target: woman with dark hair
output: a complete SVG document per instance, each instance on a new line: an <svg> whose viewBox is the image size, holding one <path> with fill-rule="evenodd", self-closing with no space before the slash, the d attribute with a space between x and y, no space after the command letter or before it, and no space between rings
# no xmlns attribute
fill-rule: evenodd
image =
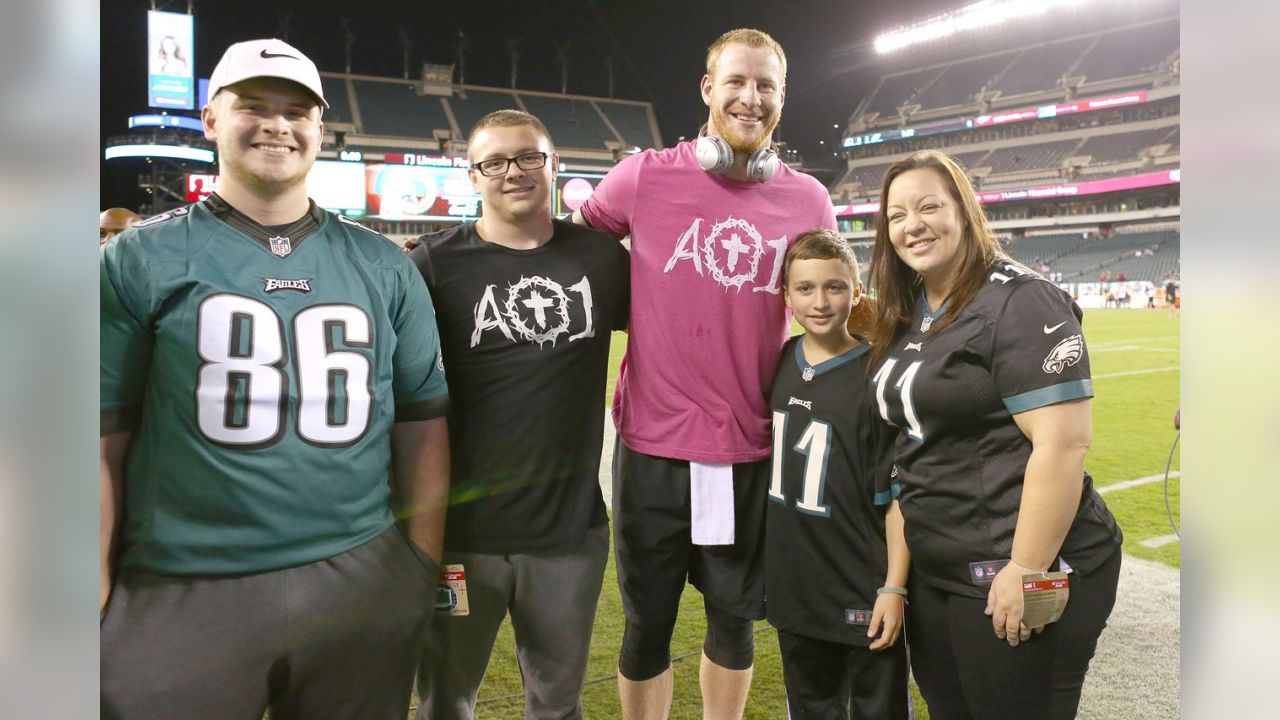
<svg viewBox="0 0 1280 720"><path fill-rule="evenodd" d="M160 41L157 47L156 56L153 61L153 74L180 76L186 76L190 74L190 67L181 47L173 35L165 35Z"/></svg>
<svg viewBox="0 0 1280 720"><path fill-rule="evenodd" d="M921 151L891 165L884 178L869 277L878 294L871 365L880 414L899 429L896 459L906 537L913 561L909 583L908 628L912 669L934 720L1019 717L1074 718L1088 665L1115 599L1120 562L1121 533L1083 466L1091 435L1089 360L1080 325L1082 312L1065 292L1003 254L962 168L944 152ZM1068 573L1069 599L1060 614L1024 624L1024 582L1055 579L1054 572Z"/></svg>

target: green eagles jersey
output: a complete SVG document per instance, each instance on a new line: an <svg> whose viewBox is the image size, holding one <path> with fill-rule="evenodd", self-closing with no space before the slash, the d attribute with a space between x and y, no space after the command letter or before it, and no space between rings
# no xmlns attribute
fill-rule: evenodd
<svg viewBox="0 0 1280 720"><path fill-rule="evenodd" d="M208 201L147 220L105 245L101 255L101 432L134 431L126 466L122 566L167 574L202 575L260 572L327 559L372 539L392 524L389 502L390 435L393 422L438 417L447 411L447 392L431 300L420 274L395 244L345 218L313 210L320 226L295 246L253 239L215 215Z"/></svg>

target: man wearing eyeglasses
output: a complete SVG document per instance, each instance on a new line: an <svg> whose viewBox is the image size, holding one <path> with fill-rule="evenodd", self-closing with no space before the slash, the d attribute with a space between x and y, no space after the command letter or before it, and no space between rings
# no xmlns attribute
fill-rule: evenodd
<svg viewBox="0 0 1280 720"><path fill-rule="evenodd" d="M598 479L610 333L626 327L629 298L628 252L597 231L553 219L550 199L558 162L549 134L536 116L507 109L484 116L471 132L468 145L469 177L484 201L481 220L423 236L411 254L434 296L445 364L450 368L452 471L443 563L456 585L465 582L465 600L457 589L444 590L420 665L418 719L472 719L478 690L502 619L510 611L525 689L527 718L579 718L590 638L608 550L608 524Z"/></svg>

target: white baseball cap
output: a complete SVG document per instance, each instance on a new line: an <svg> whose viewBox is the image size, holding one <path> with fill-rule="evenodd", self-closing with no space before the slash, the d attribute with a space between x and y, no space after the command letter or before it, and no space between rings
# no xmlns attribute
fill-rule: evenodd
<svg viewBox="0 0 1280 720"><path fill-rule="evenodd" d="M225 87L251 78L262 77L273 77L292 81L301 85L314 94L324 108L330 107L324 97L322 84L316 65L297 49L278 39L261 39L235 43L227 49L210 77L208 96L210 100Z"/></svg>

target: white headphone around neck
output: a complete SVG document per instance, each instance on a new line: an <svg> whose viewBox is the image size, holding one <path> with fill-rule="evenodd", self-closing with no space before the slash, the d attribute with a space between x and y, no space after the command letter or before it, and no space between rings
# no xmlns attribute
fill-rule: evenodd
<svg viewBox="0 0 1280 720"><path fill-rule="evenodd" d="M698 163L705 171L722 174L732 168L734 161L734 151L725 140L719 137L702 134L696 139L695 152ZM748 182L765 182L771 179L777 172L781 162L776 152L769 144L758 149L748 158L747 165Z"/></svg>

